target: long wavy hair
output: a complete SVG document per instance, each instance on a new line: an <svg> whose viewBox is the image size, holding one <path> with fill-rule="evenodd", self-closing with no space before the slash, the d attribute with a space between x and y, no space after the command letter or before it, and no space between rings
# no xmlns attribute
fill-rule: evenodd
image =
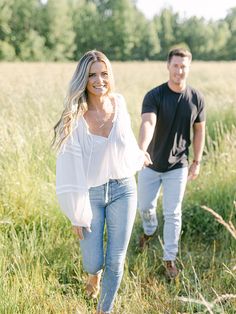
<svg viewBox="0 0 236 314"><path fill-rule="evenodd" d="M77 119L86 112L88 108L87 101L87 95L86 88L89 76L89 72L91 65L95 62L104 62L107 68L109 81L108 95L113 92L114 88L114 79L111 64L107 57L100 51L93 50L85 53L79 61L75 71L69 84L66 96L64 102L64 109L59 120L54 127L54 137L52 141L52 146L59 150L73 132L73 127Z"/></svg>

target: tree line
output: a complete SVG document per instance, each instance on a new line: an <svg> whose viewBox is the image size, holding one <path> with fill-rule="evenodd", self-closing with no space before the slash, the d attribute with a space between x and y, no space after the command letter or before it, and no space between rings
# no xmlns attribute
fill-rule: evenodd
<svg viewBox="0 0 236 314"><path fill-rule="evenodd" d="M0 0L0 60L13 61L53 61L78 60L85 51L93 49L101 50L112 60L161 60L166 59L167 52L174 46L183 46L190 49L195 60L236 60L236 7L230 9L225 19L215 21L193 16L189 18L182 18L170 8L164 8L160 13L149 20L137 8L134 0L13 0Z"/></svg>

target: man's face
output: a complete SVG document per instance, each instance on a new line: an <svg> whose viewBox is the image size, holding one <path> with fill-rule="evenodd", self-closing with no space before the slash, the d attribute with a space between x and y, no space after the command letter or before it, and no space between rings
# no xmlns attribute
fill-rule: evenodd
<svg viewBox="0 0 236 314"><path fill-rule="evenodd" d="M180 86L185 85L188 75L190 67L190 64L191 62L188 57L174 56L173 56L171 60L167 65L167 67L169 71L169 80L170 80L172 84Z"/></svg>

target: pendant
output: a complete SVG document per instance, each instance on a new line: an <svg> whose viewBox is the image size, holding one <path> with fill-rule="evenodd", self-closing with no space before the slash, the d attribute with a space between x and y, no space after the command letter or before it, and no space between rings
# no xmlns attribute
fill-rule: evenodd
<svg viewBox="0 0 236 314"><path fill-rule="evenodd" d="M99 129L103 127L105 124L106 123L104 123L100 125L99 128Z"/></svg>

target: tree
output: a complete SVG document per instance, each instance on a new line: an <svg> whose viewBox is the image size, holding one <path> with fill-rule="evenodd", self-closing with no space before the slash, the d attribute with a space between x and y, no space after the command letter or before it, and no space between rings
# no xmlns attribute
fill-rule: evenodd
<svg viewBox="0 0 236 314"><path fill-rule="evenodd" d="M143 14L137 10L136 10L135 14L134 31L135 35L134 39L134 43L131 54L132 55L132 59L136 60L155 59L157 58L158 54L160 51L160 44L158 36L155 30L155 26L153 22L154 21L147 21Z"/></svg>
<svg viewBox="0 0 236 314"><path fill-rule="evenodd" d="M207 53L208 55L212 48L210 44L211 39L213 35L212 29L208 26L206 22L203 18L199 18L194 16L188 19L183 22L182 27L183 41L186 42L190 49L193 55L194 59L206 59L206 55Z"/></svg>
<svg viewBox="0 0 236 314"><path fill-rule="evenodd" d="M167 54L170 49L170 47L174 45L176 42L175 30L176 30L178 14L174 14L173 10L170 8L166 8L161 11L160 15L158 15L154 16L153 20L157 34L157 35L160 40L160 45L161 49L160 58L165 59Z"/></svg>
<svg viewBox="0 0 236 314"><path fill-rule="evenodd" d="M101 36L103 37L99 30L100 26L99 15L95 4L91 2L86 3L86 1L75 1L75 0L71 2L71 6L73 13L72 17L73 23L73 27L75 34L75 40L76 48L74 54L75 59L79 59L86 51L94 49L101 49Z"/></svg>
<svg viewBox="0 0 236 314"><path fill-rule="evenodd" d="M20 45L20 52L21 50L20 56L22 60L29 61L40 61L45 59L45 39L38 34L35 30L30 30L27 37Z"/></svg>
<svg viewBox="0 0 236 314"><path fill-rule="evenodd" d="M229 26L229 29L231 34L229 38L228 39L226 47L226 58L229 60L236 60L236 7L235 7L231 9L225 19Z"/></svg>
<svg viewBox="0 0 236 314"><path fill-rule="evenodd" d="M0 40L0 60L13 61L15 60L15 51L13 46L11 45L6 41L4 41Z"/></svg>
<svg viewBox="0 0 236 314"><path fill-rule="evenodd" d="M111 59L116 60L125 60L129 59L132 49L134 45L134 39L135 35L134 30L134 4L129 0L90 0L96 5L99 15L99 23L100 27L97 31L101 39L100 44L103 48L103 50Z"/></svg>
<svg viewBox="0 0 236 314"><path fill-rule="evenodd" d="M225 21L221 20L220 21L212 22L209 23L208 26L211 29L212 33L211 37L209 37L209 42L208 44L209 50L206 54L206 58L209 60L216 60L225 59L225 58L227 54L226 47L227 43L230 38L231 35L228 24Z"/></svg>
<svg viewBox="0 0 236 314"><path fill-rule="evenodd" d="M195 59L210 60L236 60L236 7L231 9L224 20L214 21L208 21L194 16L188 19L180 19L179 15L173 11L171 7L164 9L150 21L135 6L136 0L35 0L0 0L0 60L52 60L57 61L79 59L85 51L93 49L102 50L111 60L124 60L165 59L168 52L172 47L181 46L190 48Z"/></svg>
<svg viewBox="0 0 236 314"><path fill-rule="evenodd" d="M12 1L4 0L0 0L0 40L5 40L8 38L9 38L11 30L10 27L9 23L12 17L12 11L11 6L13 2Z"/></svg>
<svg viewBox="0 0 236 314"><path fill-rule="evenodd" d="M76 47L74 41L75 37L75 33L73 29L72 14L67 0L59 0L61 1L53 0L48 0L45 9L45 19L48 26L48 30L45 34L46 40L46 46L48 47L49 51L48 59L51 59L56 61L60 60L73 59L74 53Z"/></svg>
<svg viewBox="0 0 236 314"><path fill-rule="evenodd" d="M12 18L12 7L11 9L12 4L12 0L0 0L0 60L5 60L10 61L14 60L15 56L15 51L14 46L10 44L11 33L10 22Z"/></svg>
<svg viewBox="0 0 236 314"><path fill-rule="evenodd" d="M1 57L7 60L12 60L16 57L22 60L42 60L44 57L44 40L38 33L36 29L36 18L40 4L39 0L16 0L4 1L2 0L0 17L2 26L1 36L4 40L4 46L1 42ZM27 51L23 51L27 48L28 47ZM38 45L40 41L41 45ZM1 18L4 17L4 20ZM38 43L36 46L36 42Z"/></svg>

